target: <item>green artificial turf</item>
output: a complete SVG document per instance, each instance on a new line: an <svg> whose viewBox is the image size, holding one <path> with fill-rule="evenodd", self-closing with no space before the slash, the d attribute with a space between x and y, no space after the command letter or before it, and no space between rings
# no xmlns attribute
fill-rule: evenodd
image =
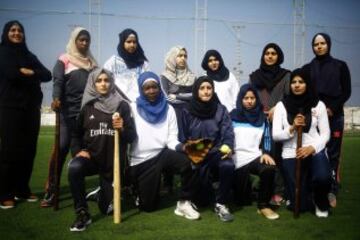
<svg viewBox="0 0 360 240"><path fill-rule="evenodd" d="M360 239L360 150L360 135L354 134L345 136L344 141L341 170L342 176L341 187L337 208L331 210L331 215L326 219L320 219L311 213L302 213L299 219L294 219L292 213L281 207L278 211L281 219L274 221L267 220L256 213L256 204L242 208L230 205L236 219L232 223L226 223L220 222L211 207L201 208L201 220L192 221L176 216L173 212L176 201L176 197L164 193L158 210L152 213L139 212L131 203L130 199L124 196L122 218L122 223L117 225L113 224L112 216L102 216L94 202L90 202L90 211L92 215L93 222L85 232L70 232L69 228L75 217L65 169L62 177L60 210L55 212L51 209L43 209L39 207L39 203L30 203L20 202L14 209L6 210L0 210L0 239L5 240L14 239L18 240L41 239L51 240L74 239L163 239L247 239L255 240L260 239L297 239L301 240L312 239L338 239L355 240ZM53 128L42 128L40 134L37 154L31 184L33 192L42 197L44 184L47 175L48 161L53 140ZM97 177L90 177L87 182L87 188L97 187Z"/></svg>

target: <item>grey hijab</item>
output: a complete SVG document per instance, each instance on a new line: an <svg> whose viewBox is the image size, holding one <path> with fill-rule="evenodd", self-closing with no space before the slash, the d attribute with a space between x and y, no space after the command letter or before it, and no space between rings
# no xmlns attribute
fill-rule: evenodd
<svg viewBox="0 0 360 240"><path fill-rule="evenodd" d="M88 79L87 84L85 88L82 100L81 109L88 103L91 101L94 101L94 107L102 112L111 114L115 112L119 106L120 102L125 100L118 91L121 91L118 89L116 89L112 73L105 69L101 68L97 68L90 73ZM96 90L95 84L96 80L102 72L103 73L107 74L110 84L108 94L104 95L99 94Z"/></svg>

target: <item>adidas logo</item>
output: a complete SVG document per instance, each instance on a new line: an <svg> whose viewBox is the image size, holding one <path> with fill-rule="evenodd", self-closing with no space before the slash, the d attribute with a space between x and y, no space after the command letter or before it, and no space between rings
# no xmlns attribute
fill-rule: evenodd
<svg viewBox="0 0 360 240"><path fill-rule="evenodd" d="M88 118L91 120L95 119L94 115L92 115Z"/></svg>

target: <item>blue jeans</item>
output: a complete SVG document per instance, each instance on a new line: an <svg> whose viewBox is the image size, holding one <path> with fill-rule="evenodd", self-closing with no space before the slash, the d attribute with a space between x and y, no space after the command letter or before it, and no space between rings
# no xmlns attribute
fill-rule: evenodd
<svg viewBox="0 0 360 240"><path fill-rule="evenodd" d="M322 151L312 156L302 160L301 165L301 199L300 210L302 211L311 210L313 207L313 202L317 205L320 210L328 210L329 206L327 195L330 189L331 185L331 175L330 164L327 156L324 149ZM283 167L286 186L288 195L289 195L290 204L289 208L292 209L294 208L295 200L295 174L296 158L291 158L289 159L284 159L282 166Z"/></svg>

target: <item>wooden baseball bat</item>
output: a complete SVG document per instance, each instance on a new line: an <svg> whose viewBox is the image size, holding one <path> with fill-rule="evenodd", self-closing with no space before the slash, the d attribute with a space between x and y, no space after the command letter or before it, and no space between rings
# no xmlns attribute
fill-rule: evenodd
<svg viewBox="0 0 360 240"><path fill-rule="evenodd" d="M300 159L296 158L295 176L296 180L295 187L295 203L294 214L294 218L298 218L299 217L301 198L301 163L302 159ZM304 127L300 126L298 127L297 128L297 148L295 149L298 149L302 147L302 136L303 128Z"/></svg>
<svg viewBox="0 0 360 240"><path fill-rule="evenodd" d="M55 129L55 139L53 155L52 157L54 162L54 203L53 208L56 212L59 208L59 188L60 190L59 181L60 177L59 168L59 161L60 141L60 115L59 110L55 110L55 122L56 120Z"/></svg>
<svg viewBox="0 0 360 240"><path fill-rule="evenodd" d="M120 139L119 130L115 129L114 140L114 153L113 174L113 205L114 209L113 214L113 220L115 224L117 224L121 222L121 192L120 171L120 166L119 149ZM117 118L119 117L119 113L114 113L113 118Z"/></svg>

